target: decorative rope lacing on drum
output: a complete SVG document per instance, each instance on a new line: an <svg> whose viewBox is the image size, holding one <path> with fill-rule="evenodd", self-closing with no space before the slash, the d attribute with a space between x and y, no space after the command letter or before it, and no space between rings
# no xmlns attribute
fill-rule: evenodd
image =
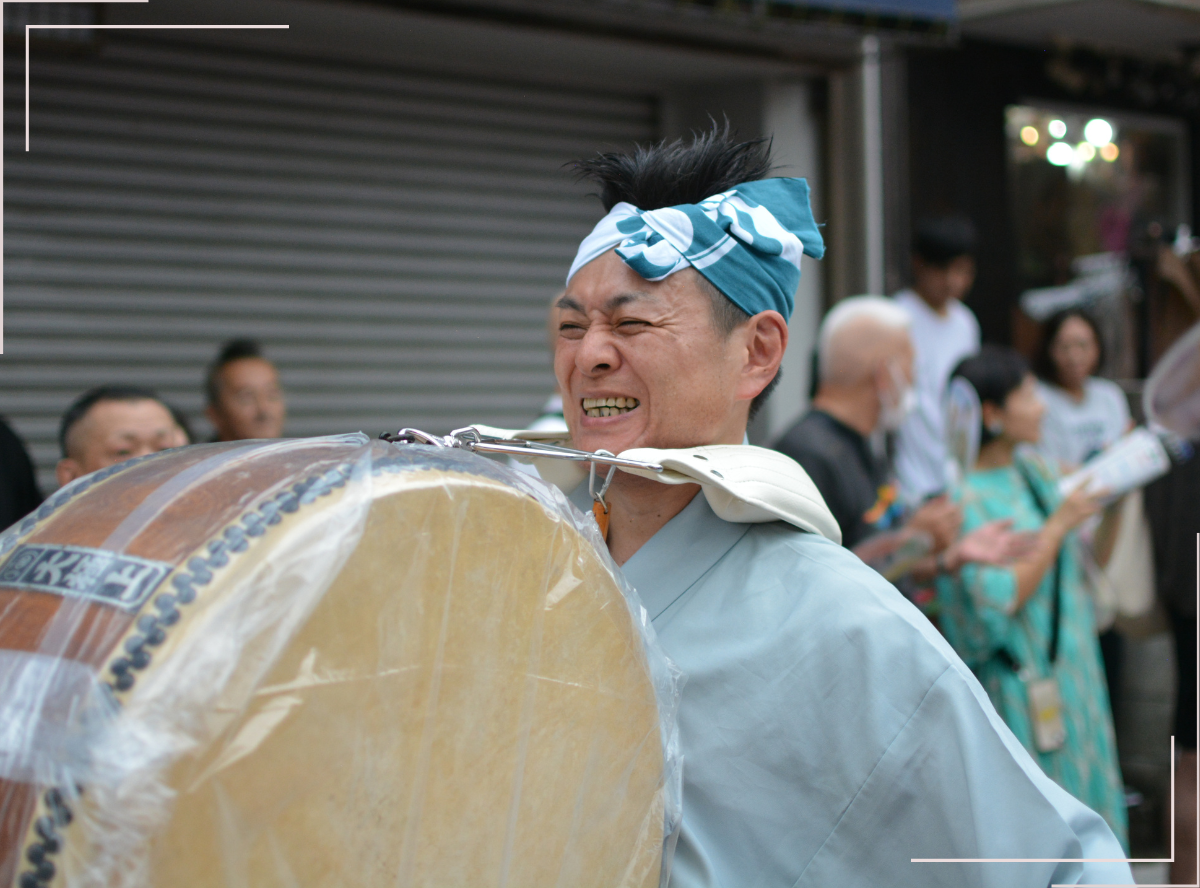
<svg viewBox="0 0 1200 888"><path fill-rule="evenodd" d="M179 606L193 603L198 589L211 583L216 572L229 565L231 556L247 551L252 539L263 535L268 527L279 523L285 514L290 514L345 485L353 473L354 464L343 463L322 473L299 482L239 518L206 544L207 556L194 556L172 576L173 592L160 593L153 601L157 613L141 614L136 623L137 631L125 639L123 653L109 662L107 670L112 679L105 683L116 705L121 704L114 694L130 690L136 682L136 672L145 669L151 662L150 648L160 646L166 639L166 629L180 620ZM60 850L62 842L58 830L72 821L73 815L60 787L51 787L42 797L45 813L33 822L38 839L25 848L25 859L34 867L22 873L18 881L19 888L44 888L57 872L52 857ZM92 485L147 457L142 457L92 474L87 484L73 490L59 502L46 501L38 514L49 505L46 515ZM75 794L81 796L84 787L76 785ZM30 528L41 518L33 516ZM384 468L376 464L374 472Z"/></svg>
<svg viewBox="0 0 1200 888"><path fill-rule="evenodd" d="M19 888L40 888L55 877L56 868L51 856L58 852L61 844L58 828L71 822L73 816L60 788L52 787L43 794L42 801L46 813L35 820L34 829L40 839L25 848L25 858L33 868L22 873L18 881ZM48 518L58 509L93 486L165 452L161 451L135 458L101 469L81 479L77 484L64 488L45 500L37 509L4 534L0 534L0 557L4 556L33 531L38 523ZM77 786L76 793L81 794L84 788Z"/></svg>
<svg viewBox="0 0 1200 888"><path fill-rule="evenodd" d="M263 535L268 527L279 523L283 517L345 485L353 471L352 463L343 463L321 474L301 481L242 516L206 544L207 555L192 556L171 578L172 592L159 593L153 602L158 614L145 613L136 620L137 632L125 639L124 653L107 664L112 678L108 685L113 692L125 692L134 686L136 672L146 668L150 662L149 648L161 645L166 639L165 629L180 619L178 606L191 604L196 599L197 589L211 583L216 572L228 565L231 557L247 550L252 539Z"/></svg>
<svg viewBox="0 0 1200 888"><path fill-rule="evenodd" d="M34 830L40 839L26 847L25 858L34 868L22 873L18 882L19 888L41 888L56 875L56 866L50 857L60 851L61 843L57 828L69 824L74 817L63 797L61 790L57 788L49 788L42 798L47 813L37 818L34 824ZM82 787L77 787L77 792L82 794Z"/></svg>
<svg viewBox="0 0 1200 888"><path fill-rule="evenodd" d="M6 555L42 521L49 517L53 512L93 486L121 472L167 453L169 451L159 451L138 457L101 469L82 478L74 485L67 486L49 497L35 510L0 536L0 557Z"/></svg>

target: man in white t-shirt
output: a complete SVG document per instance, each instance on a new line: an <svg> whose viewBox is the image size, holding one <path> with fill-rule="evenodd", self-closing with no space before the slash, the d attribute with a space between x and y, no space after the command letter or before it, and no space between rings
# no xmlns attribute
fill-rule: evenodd
<svg viewBox="0 0 1200 888"><path fill-rule="evenodd" d="M915 376L916 404L898 430L895 445L895 470L903 499L914 505L946 487L943 394L951 372L961 359L978 351L980 342L979 325L974 315L961 301L973 284L975 276L975 229L969 220L958 215L924 220L917 228L912 257L913 287L896 293L894 299L911 317L910 333L915 352Z"/></svg>

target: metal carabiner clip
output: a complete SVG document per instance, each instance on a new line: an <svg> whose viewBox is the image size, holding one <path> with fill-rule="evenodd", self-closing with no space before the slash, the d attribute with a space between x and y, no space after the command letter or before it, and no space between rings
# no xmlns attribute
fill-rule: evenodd
<svg viewBox="0 0 1200 888"><path fill-rule="evenodd" d="M608 506L604 499L604 495L607 491L617 469L616 464L610 464L608 472L599 490L596 489L596 462L591 462L589 470L589 493L594 501L600 505L604 512L608 513ZM595 455L604 457L615 458L615 454L602 449L595 451Z"/></svg>

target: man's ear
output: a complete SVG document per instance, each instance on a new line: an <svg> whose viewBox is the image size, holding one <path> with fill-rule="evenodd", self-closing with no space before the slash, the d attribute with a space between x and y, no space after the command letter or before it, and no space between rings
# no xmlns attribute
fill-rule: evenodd
<svg viewBox="0 0 1200 888"><path fill-rule="evenodd" d="M887 360L878 360L875 365L874 369L870 375L874 390L878 394L888 390L891 386L891 381L890 374L887 367Z"/></svg>
<svg viewBox="0 0 1200 888"><path fill-rule="evenodd" d="M55 471L57 483L61 487L81 476L85 474L81 465L73 458L66 457L62 459L57 463Z"/></svg>
<svg viewBox="0 0 1200 888"><path fill-rule="evenodd" d="M772 381L777 374L788 343L788 330L787 323L778 311L765 311L752 316L742 329L745 351L745 362L742 369L742 377L738 389L738 399L753 399Z"/></svg>

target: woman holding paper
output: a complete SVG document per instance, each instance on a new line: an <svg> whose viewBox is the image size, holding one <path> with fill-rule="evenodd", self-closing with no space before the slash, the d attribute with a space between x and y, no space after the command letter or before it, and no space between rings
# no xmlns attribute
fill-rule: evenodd
<svg viewBox="0 0 1200 888"><path fill-rule="evenodd" d="M1080 308L1071 308L1052 316L1046 324L1043 340L1034 364L1039 380L1039 393L1046 406L1039 449L1066 474L1111 446L1132 427L1126 394L1112 381L1094 376L1104 361L1103 341L1095 320ZM1123 551L1140 556L1133 565L1119 564L1107 587L1108 594L1098 594L1097 602L1099 638L1109 693L1113 696L1118 688L1123 651L1122 637L1113 627L1118 607L1112 596L1142 588L1150 597L1149 552L1144 545L1145 535L1140 492L1135 492L1127 503L1124 498L1110 505L1104 535L1095 534L1097 521L1092 521L1080 532L1094 565L1094 574L1107 567L1116 543L1117 535L1122 529L1135 535L1127 539ZM1120 516L1129 515L1124 527ZM1094 584L1104 580L1094 575Z"/></svg>
<svg viewBox="0 0 1200 888"><path fill-rule="evenodd" d="M1109 705L1097 642L1092 607L1083 586L1072 530L1100 509L1099 498L1083 485L1063 499L1056 489L1057 474L1042 460L1018 445L1038 443L1044 407L1025 359L1010 349L987 346L980 353L961 362L951 376L968 384L980 402L980 446L977 459L956 494L964 513L963 533L996 519L1010 519L1014 530L1036 531L1039 544L1023 559L1003 567L968 565L956 576L943 575L938 582L942 630L961 657L975 671L1001 717L1051 778L1102 815L1126 845L1126 812Z"/></svg>

